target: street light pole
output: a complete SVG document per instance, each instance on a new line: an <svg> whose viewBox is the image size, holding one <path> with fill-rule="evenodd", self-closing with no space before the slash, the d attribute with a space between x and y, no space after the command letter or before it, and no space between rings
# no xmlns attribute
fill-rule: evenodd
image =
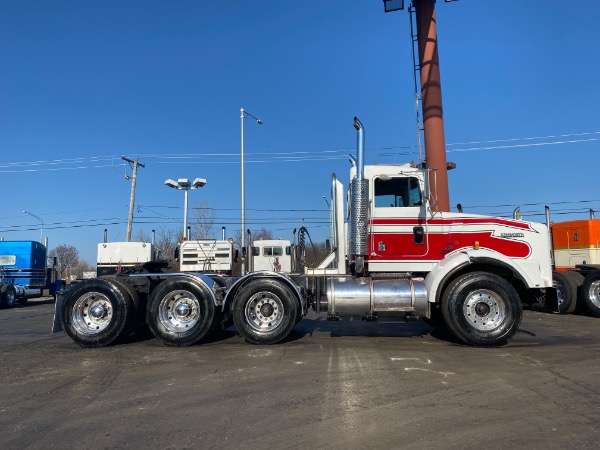
<svg viewBox="0 0 600 450"><path fill-rule="evenodd" d="M243 250L246 246L245 219L245 179L244 166L245 168L244 159L244 118L252 118L260 125L264 122L241 108L240 110L241 132L241 223L242 245ZM249 255L246 254L245 258L242 254L241 270L243 275L245 274L246 264L246 259Z"/></svg>
<svg viewBox="0 0 600 450"><path fill-rule="evenodd" d="M43 219L34 214L33 214L30 212L23 210L23 213L33 216L35 218L40 221L40 243L43 244Z"/></svg>
<svg viewBox="0 0 600 450"><path fill-rule="evenodd" d="M184 234L187 238L188 218L188 195L189 189L185 189L184 192L184 225L183 230Z"/></svg>
<svg viewBox="0 0 600 450"><path fill-rule="evenodd" d="M243 108L241 108L241 117L240 115L241 123L241 224L242 246L243 250L246 246L245 237L245 191L244 162L244 124L245 112ZM245 273L245 256L242 251L241 270L243 276Z"/></svg>

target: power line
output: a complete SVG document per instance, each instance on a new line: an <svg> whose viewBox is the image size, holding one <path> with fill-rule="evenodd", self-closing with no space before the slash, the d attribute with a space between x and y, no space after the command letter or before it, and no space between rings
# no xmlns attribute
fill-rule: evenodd
<svg viewBox="0 0 600 450"><path fill-rule="evenodd" d="M253 208L246 208L247 211L270 212L330 212L326 209L275 209ZM193 207L190 209L204 210L227 211L240 211L240 208L202 207ZM137 205L144 208L154 208L177 209L182 209L182 207L175 206L161 205Z"/></svg>
<svg viewBox="0 0 600 450"><path fill-rule="evenodd" d="M575 201L569 201L549 202L527 203L514 204L492 205L463 205L463 209L466 208L495 208L506 207L529 206L552 205L568 204L591 203L596 202L600 202L600 200L579 200Z"/></svg>
<svg viewBox="0 0 600 450"><path fill-rule="evenodd" d="M0 163L0 173L25 173L30 172L93 169L112 167L123 164L114 162L120 158L115 155L85 157ZM580 143L600 141L600 137L591 137L583 139L580 137L600 135L600 131L590 131L592 132L571 133L541 136L448 143L447 147L462 145L485 144L491 143L529 141L561 138L561 139L547 142L530 142L518 144L483 146L468 148L451 148L446 151L450 153L455 152L482 151ZM355 150L328 150L285 152L265 152L247 153L247 163L294 162L303 162L347 159L347 154ZM159 154L145 154L139 156L160 160L160 164L180 164L183 160L190 164L238 164L239 153L217 153ZM381 152L369 154L371 158L386 157L395 157L401 155L411 155L416 153L416 145L406 146L376 147L366 148L370 152ZM414 151L386 153L380 151L406 149ZM577 139L562 139L562 138L577 137ZM112 164L103 164L110 160Z"/></svg>

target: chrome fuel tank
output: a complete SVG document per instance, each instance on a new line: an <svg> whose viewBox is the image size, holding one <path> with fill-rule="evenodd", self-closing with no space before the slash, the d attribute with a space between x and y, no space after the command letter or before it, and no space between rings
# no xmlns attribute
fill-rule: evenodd
<svg viewBox="0 0 600 450"><path fill-rule="evenodd" d="M428 310L427 294L423 278L414 278L408 277L376 279L365 277L358 278L352 277L332 277L327 280L326 287L327 309L329 315L346 316L368 316L380 314L389 315L412 313L421 316L428 316Z"/></svg>

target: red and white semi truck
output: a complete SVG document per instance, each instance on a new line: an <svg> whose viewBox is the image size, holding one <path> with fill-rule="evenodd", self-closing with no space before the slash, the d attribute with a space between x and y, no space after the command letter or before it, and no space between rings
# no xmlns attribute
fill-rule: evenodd
<svg viewBox="0 0 600 450"><path fill-rule="evenodd" d="M290 274L274 271L258 271L235 277L209 273L170 273L158 263L150 262L135 272L83 281L71 289L56 304L55 330L62 328L73 341L84 347L101 347L127 336L144 321L154 336L169 346L187 346L201 341L217 328L233 323L247 342L255 344L274 344L284 340L310 308L332 320L352 316L371 320L387 316L422 317L445 326L458 342L476 346L499 346L507 343L518 329L522 316L522 303L539 300L553 290L549 231L545 224L476 215L435 211L429 188L430 170L406 165L365 165L364 128L356 117L353 123L358 133L358 150L351 169L348 192L334 174L332 179L331 226L332 252L317 267Z"/></svg>

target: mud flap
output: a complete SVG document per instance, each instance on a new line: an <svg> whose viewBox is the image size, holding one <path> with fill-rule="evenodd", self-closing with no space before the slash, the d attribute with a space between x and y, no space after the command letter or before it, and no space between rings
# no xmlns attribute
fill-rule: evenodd
<svg viewBox="0 0 600 450"><path fill-rule="evenodd" d="M544 305L547 310L551 312L559 313L559 304L558 299L557 292L555 288L547 288L546 291Z"/></svg>
<svg viewBox="0 0 600 450"><path fill-rule="evenodd" d="M62 327L61 320L61 312L64 296L64 292L58 292L56 296L55 306L54 319L51 334L62 332L64 331Z"/></svg>

